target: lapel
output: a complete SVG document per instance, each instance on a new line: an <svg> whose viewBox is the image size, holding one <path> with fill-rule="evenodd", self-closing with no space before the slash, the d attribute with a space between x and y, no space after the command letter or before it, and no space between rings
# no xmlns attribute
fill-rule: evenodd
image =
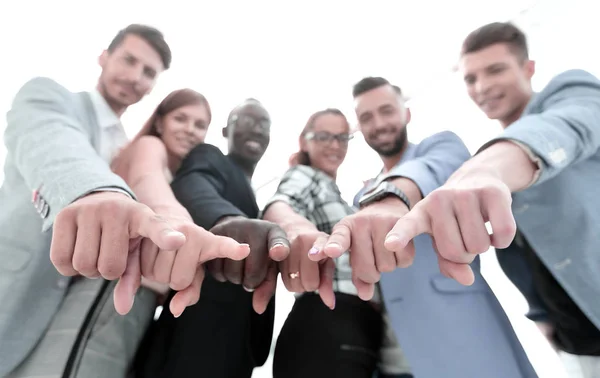
<svg viewBox="0 0 600 378"><path fill-rule="evenodd" d="M95 150L99 152L101 136L100 138L101 129L98 123L98 118L94 107L92 101L88 92L81 92L78 94L81 102L83 106L84 113L84 117L86 117L86 125L89 129L91 138L91 143Z"/></svg>

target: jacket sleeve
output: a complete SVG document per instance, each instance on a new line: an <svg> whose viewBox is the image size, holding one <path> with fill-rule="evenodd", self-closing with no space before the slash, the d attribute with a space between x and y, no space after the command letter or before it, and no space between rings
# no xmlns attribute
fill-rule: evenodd
<svg viewBox="0 0 600 378"><path fill-rule="evenodd" d="M103 188L123 191L134 197L134 195L122 179L111 171L109 166L99 155L92 145L88 129L73 115L73 111L69 108L73 104L72 93L49 78L34 78L25 84L17 94L7 115L7 126L4 137L7 150L7 159L13 162L31 191L37 191L45 200L48 205L48 211L43 223L42 231L48 230L52 225L57 213L72 202L89 193Z"/></svg>
<svg viewBox="0 0 600 378"><path fill-rule="evenodd" d="M449 131L445 131L433 135L425 139L417 146L417 150L415 158L399 164L392 169L387 175L383 176L382 180L386 180L399 177L404 177L409 179L415 183L420 190L423 197L427 196L431 192L444 184L449 177L465 162L470 158L470 154L467 148L460 138L455 134Z"/></svg>
<svg viewBox="0 0 600 378"><path fill-rule="evenodd" d="M500 136L483 145L483 149L500 140L511 140L523 145L530 149L534 156L538 157L541 163L539 176L534 185L542 183L557 175L565 168L586 159L597 153L600 148L600 80L589 73L581 70L570 70L557 76L537 95L541 112L527 115L512 123Z"/></svg>

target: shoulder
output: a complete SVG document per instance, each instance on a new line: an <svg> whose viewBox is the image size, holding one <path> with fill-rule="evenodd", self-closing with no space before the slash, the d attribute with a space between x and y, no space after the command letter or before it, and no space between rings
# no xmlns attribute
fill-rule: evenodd
<svg viewBox="0 0 600 378"><path fill-rule="evenodd" d="M453 132L449 131L443 131L432 135L424 139L417 145L417 149L421 151L429 150L432 148L438 148L451 149L455 148L460 149L467 149L462 140L458 135Z"/></svg>
<svg viewBox="0 0 600 378"><path fill-rule="evenodd" d="M319 182L319 173L320 172L309 166L303 165L297 165L288 169L281 178L279 186L280 190L287 189L285 190L301 191L314 186L314 184Z"/></svg>
<svg viewBox="0 0 600 378"><path fill-rule="evenodd" d="M311 167L306 165L295 165L287 170L282 177L282 181L287 180L312 180L318 173L318 171Z"/></svg>
<svg viewBox="0 0 600 378"><path fill-rule="evenodd" d="M155 136L148 135L144 135L132 141L128 147L133 155L144 157L158 157L166 159L167 157L167 151L165 145L161 139Z"/></svg>
<svg viewBox="0 0 600 378"><path fill-rule="evenodd" d="M210 171L214 170L218 171L227 170L231 165L231 163L218 147L210 144L203 143L193 148L187 156L185 157L177 174L180 175L199 170L206 171Z"/></svg>
<svg viewBox="0 0 600 378"><path fill-rule="evenodd" d="M575 85L579 84L592 83L597 84L600 82L597 77L590 73L584 70L578 69L571 69L563 72L553 77L548 84L546 88L556 86L568 84Z"/></svg>
<svg viewBox="0 0 600 378"><path fill-rule="evenodd" d="M20 89L15 97L15 102L21 99L36 98L54 98L58 100L62 100L73 97L73 93L71 92L54 80L46 77L36 77L26 82Z"/></svg>
<svg viewBox="0 0 600 378"><path fill-rule="evenodd" d="M549 103L566 99L573 99L577 97L593 97L597 99L600 93L600 80L592 74L584 70L578 69L573 69L561 73L553 77L548 83L534 98L533 103Z"/></svg>
<svg viewBox="0 0 600 378"><path fill-rule="evenodd" d="M135 139L124 148L118 154L111 163L111 169L116 173L120 175L130 175L129 169L140 169L140 167L150 167L163 169L167 167L167 152L164 143L157 137L148 135Z"/></svg>

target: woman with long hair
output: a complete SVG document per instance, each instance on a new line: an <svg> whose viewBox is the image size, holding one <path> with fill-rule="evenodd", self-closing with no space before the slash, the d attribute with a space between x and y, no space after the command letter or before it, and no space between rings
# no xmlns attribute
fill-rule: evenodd
<svg viewBox="0 0 600 378"><path fill-rule="evenodd" d="M139 201L147 205L155 211L164 211L191 220L189 213L176 199L170 187L173 176L184 158L196 145L203 143L211 120L211 110L207 100L203 95L191 89L186 88L173 91L163 99L131 142L123 148L111 164L112 170L123 178L136 195ZM159 302L163 300L169 289L167 284L160 284L151 280L146 275L142 279L142 286L150 289L159 296ZM162 254L156 257L161 259Z"/></svg>

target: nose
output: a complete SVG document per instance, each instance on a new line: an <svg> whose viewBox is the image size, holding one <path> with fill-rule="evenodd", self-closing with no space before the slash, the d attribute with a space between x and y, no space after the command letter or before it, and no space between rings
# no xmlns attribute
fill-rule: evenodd
<svg viewBox="0 0 600 378"><path fill-rule="evenodd" d="M490 90L491 86L491 82L488 80L478 79L474 86L475 91L478 95L482 95L485 94Z"/></svg>
<svg viewBox="0 0 600 378"><path fill-rule="evenodd" d="M186 133L191 134L193 134L195 129L195 125L194 121L189 121L187 124L185 129Z"/></svg>
<svg viewBox="0 0 600 378"><path fill-rule="evenodd" d="M337 150L342 148L343 146L342 142L340 142L340 140L336 138L333 138L329 143L329 148L334 148Z"/></svg>
<svg viewBox="0 0 600 378"><path fill-rule="evenodd" d="M138 62L132 65L131 65L127 73L127 80L132 83L138 83L142 78L144 74L144 66Z"/></svg>
<svg viewBox="0 0 600 378"><path fill-rule="evenodd" d="M375 129L376 130L385 128L387 125L386 121L385 121L381 115L377 114L376 114L373 119L373 126Z"/></svg>

